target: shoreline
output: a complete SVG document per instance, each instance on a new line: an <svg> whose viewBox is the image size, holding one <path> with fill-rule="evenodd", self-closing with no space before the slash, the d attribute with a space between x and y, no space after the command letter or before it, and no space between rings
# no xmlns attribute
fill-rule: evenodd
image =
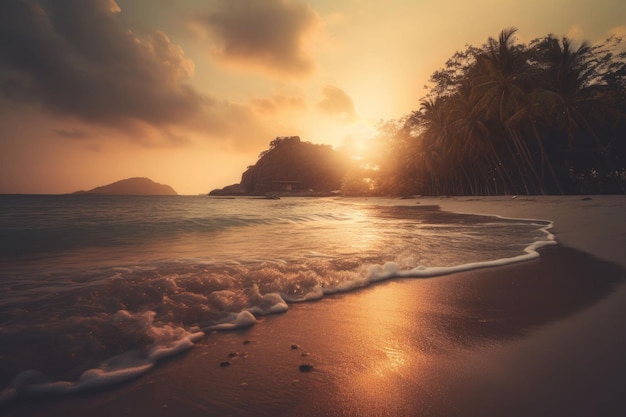
<svg viewBox="0 0 626 417"><path fill-rule="evenodd" d="M626 332L620 322L626 308L626 291L623 282L626 261L618 255L624 251L624 196L596 197L582 202L581 196L568 197L506 198L421 198L408 203L440 205L441 210L550 220L554 222L553 232L560 245L541 249L541 259L507 266L470 271L429 279L402 278L386 281L355 292L333 295L312 303L291 304L288 313L263 317L252 328L209 334L190 352L162 363L148 375L118 387L76 395L23 402L7 407L8 416L151 415L156 416L235 415L370 416L427 415L440 416L505 415L585 415L617 416L626 413L626 401L621 399L620 387L626 384L626 362L621 351L626 341ZM218 366L231 353L237 353L227 368ZM300 372L298 367L305 363L313 364L313 372Z"/></svg>
<svg viewBox="0 0 626 417"><path fill-rule="evenodd" d="M595 196L572 195L568 196L520 196L513 198L508 196L486 197L423 197L415 200L420 204L436 204L443 210L461 213L492 215L504 217L540 219L552 221L554 225L552 231L556 236L556 240L562 245L583 251L603 259L619 264L626 270L626 235L626 215L623 210L626 206L626 195L599 195Z"/></svg>

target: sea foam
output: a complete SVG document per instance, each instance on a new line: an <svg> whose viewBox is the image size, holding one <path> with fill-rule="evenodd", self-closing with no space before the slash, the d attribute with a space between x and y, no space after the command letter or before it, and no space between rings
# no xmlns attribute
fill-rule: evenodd
<svg viewBox="0 0 626 417"><path fill-rule="evenodd" d="M97 347L103 345L100 361L81 366L84 371L69 381L34 370L20 371L0 394L0 405L21 396L68 393L114 385L143 375L164 359L188 351L209 332L230 330L255 325L258 316L287 312L290 303L318 300L326 295L350 291L392 278L427 278L480 268L494 267L538 258L538 248L557 243L550 231L552 223L540 220L458 215L424 207L365 207L317 200L299 204L271 203L274 217L256 218L256 213L238 214L250 205L235 205L223 220L210 220L221 227L207 226L208 234L186 236L195 230L189 219L181 226L185 237L182 241L132 250L132 246L122 246L113 252L101 248L80 256L71 253L58 270L38 272L49 264L33 265L32 279L24 264L3 282L13 288L33 287L32 293L0 300L9 324L26 317L32 322L1 329L6 340L31 340L34 327L43 341L63 334L61 349L76 350L88 342ZM128 350L121 355L101 356L122 348ZM168 234L180 227L167 223ZM138 264L134 259L145 257L148 252L150 257ZM89 260L74 265L77 259ZM230 232L214 234L217 229ZM50 310L41 309L41 305L49 306ZM173 250L179 258L170 256ZM61 315L63 320L51 320Z"/></svg>
<svg viewBox="0 0 626 417"><path fill-rule="evenodd" d="M191 332L184 329L169 326L161 327L153 325L155 312L148 312L138 315L134 315L126 311L120 311L117 316L140 321L146 332L154 336L158 342L144 354L136 351L127 352L110 358L103 362L98 367L85 370L76 381L52 381L43 373L37 370L29 370L23 371L16 375L9 386L0 393L0 406L16 398L37 395L66 394L115 385L139 377L152 369L157 362L169 357L179 354L193 348L194 344L203 338L205 334L200 331Z"/></svg>

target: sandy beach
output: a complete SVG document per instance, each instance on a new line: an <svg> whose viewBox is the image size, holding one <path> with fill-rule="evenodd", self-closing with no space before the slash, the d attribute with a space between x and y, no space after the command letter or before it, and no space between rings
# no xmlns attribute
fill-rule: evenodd
<svg viewBox="0 0 626 417"><path fill-rule="evenodd" d="M260 318L255 326L241 330L208 334L193 350L158 365L154 371L129 383L105 390L55 398L39 398L15 403L0 412L4 416L290 416L625 416L626 356L626 326L622 323L626 315L626 225L626 196L421 198L403 204L439 205L445 211L551 220L558 245L542 249L540 260L428 279L394 279L353 292L326 297L322 301L290 305L288 313Z"/></svg>

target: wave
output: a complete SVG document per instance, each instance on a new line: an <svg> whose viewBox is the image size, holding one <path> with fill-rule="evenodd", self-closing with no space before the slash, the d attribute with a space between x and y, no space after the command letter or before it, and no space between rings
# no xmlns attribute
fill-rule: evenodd
<svg viewBox="0 0 626 417"><path fill-rule="evenodd" d="M422 207L337 208L335 203L317 202L303 208L275 205L276 210L256 217L251 213L240 213L238 218L224 209L215 215L221 221L233 219L227 227L228 233L210 233L200 240L183 240L194 251L183 251L177 257L154 258L140 262L129 261L144 254L123 246L130 253L124 262L107 252L97 251L101 264L92 259L74 265L75 258L58 260L58 269L28 274L7 269L2 281L4 291L0 301L0 338L8 342L0 346L0 357L11 358L10 363L2 363L0 380L6 387L0 394L0 404L35 395L70 393L117 384L148 372L161 360L189 350L208 333L252 326L260 316L288 312L289 304L317 300L327 295L351 291L385 280L397 278L428 278L480 268L494 267L538 258L538 248L556 243L550 221L459 215ZM158 255L172 253L172 244L160 234ZM197 234L200 226L188 217L179 224L185 224ZM32 267L35 272L53 264L48 260ZM54 358L46 349L51 340L56 346Z"/></svg>
<svg viewBox="0 0 626 417"><path fill-rule="evenodd" d="M183 213L169 208L160 213L155 201L155 207L109 209L91 205L78 205L72 209L56 210L45 210L41 207L30 207L22 217L18 218L0 215L0 228L3 232L3 237L0 241L0 259L89 247L99 248L106 247L120 247L139 244L157 239L170 239L191 234L207 234L223 232L233 229L251 227L262 225L299 224L330 221L339 222L347 219L347 216L337 213L276 213L270 205L257 202L253 203L260 209L248 213L219 211L219 207L204 206L195 210L188 210ZM145 207L150 199L140 199Z"/></svg>
<svg viewBox="0 0 626 417"><path fill-rule="evenodd" d="M550 231L553 223L548 223L540 229L545 233L545 239L536 241L524 248L523 254L512 257L445 267L430 267L420 266L410 269L402 269L397 262L387 262L381 265L371 265L353 270L325 270L326 274L306 269L288 272L288 266L265 266L255 272L267 278L265 283L262 278L243 291L248 293L244 308L238 311L231 311L219 318L213 318L213 323L203 327L155 323L156 312L151 310L136 314L121 309L112 317L113 321L151 340L151 345L142 351L131 350L107 359L98 366L84 371L74 382L51 380L42 371L30 370L19 372L6 389L0 392L0 404L5 404L18 397L71 393L113 385L136 378L151 370L158 361L189 350L209 332L231 330L254 325L259 316L287 312L289 303L318 300L329 294L352 291L380 281L398 278L429 278L481 268L493 267L531 260L539 257L538 248L557 243ZM189 291L176 291L164 296L164 300L177 298L177 311L168 312L171 320L177 315L185 315L192 306L189 300L201 298L203 303L212 300L222 308L231 309L241 301L241 295L232 288L208 291L208 298ZM259 286L270 284L282 290L262 294ZM168 316L167 312L161 311L161 315ZM176 318L180 321L186 321L181 317Z"/></svg>
<svg viewBox="0 0 626 417"><path fill-rule="evenodd" d="M147 352L129 351L112 357L104 361L97 367L84 371L76 381L58 381L50 380L43 372L36 370L28 370L20 372L6 389L0 392L0 405L8 403L16 398L37 395L47 395L72 393L115 385L139 377L152 369L157 362L171 356L179 354L190 349L205 336L202 331L191 331L176 327L154 325L154 312L150 311L140 314L134 314L121 310L112 319L117 320L130 320L136 322L143 330L145 334L152 335L155 339L155 343Z"/></svg>

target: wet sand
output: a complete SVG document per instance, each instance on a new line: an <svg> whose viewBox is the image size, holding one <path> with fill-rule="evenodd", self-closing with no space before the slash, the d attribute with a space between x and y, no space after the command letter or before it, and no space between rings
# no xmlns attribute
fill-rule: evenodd
<svg viewBox="0 0 626 417"><path fill-rule="evenodd" d="M445 210L553 220L558 246L543 249L540 260L429 279L405 279L388 281L355 292L328 297L318 302L291 305L287 314L265 317L249 329L210 334L190 352L161 364L150 374L115 388L66 397L23 401L1 411L8 416L329 416L625 416L626 348L626 290L623 281L626 268L626 197L593 197L590 201L577 197L418 199L407 204L437 204ZM313 365L311 372L301 372L299 367L304 364ZM230 366L219 366L229 360Z"/></svg>

